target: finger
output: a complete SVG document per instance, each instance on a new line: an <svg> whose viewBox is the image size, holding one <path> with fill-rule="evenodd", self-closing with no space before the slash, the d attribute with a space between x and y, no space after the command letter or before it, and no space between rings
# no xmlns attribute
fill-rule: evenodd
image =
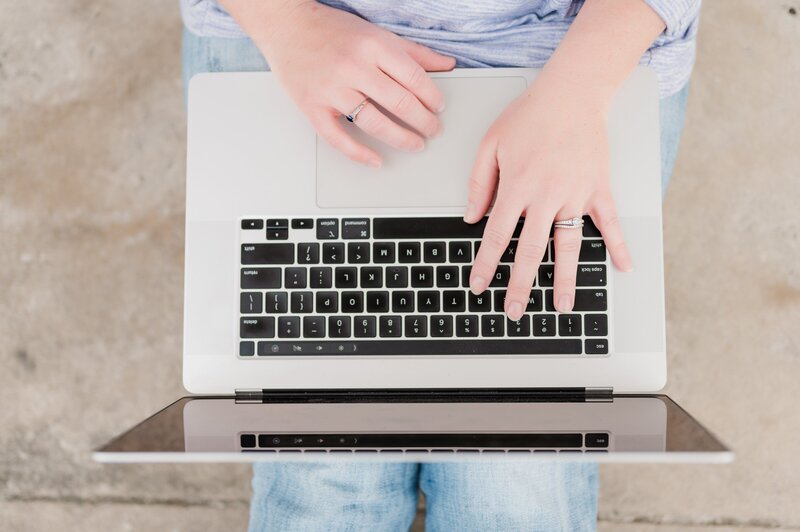
<svg viewBox="0 0 800 532"><path fill-rule="evenodd" d="M441 126L438 117L420 102L415 95L382 72L378 72L377 75L370 76L368 80L358 84L357 88L385 109L417 131L428 137L434 136L440 132Z"/></svg>
<svg viewBox="0 0 800 532"><path fill-rule="evenodd" d="M486 225L479 250L472 267L470 278L470 288L474 294L481 294L488 286L490 281L495 274L500 257L508 245L519 220L522 207L508 199L498 197L498 199Z"/></svg>
<svg viewBox="0 0 800 532"><path fill-rule="evenodd" d="M513 321L519 320L523 315L527 307L533 283L547 247L550 228L553 217L553 212L539 208L527 208L525 222L518 242L511 276L507 290L505 304L505 311L509 319Z"/></svg>
<svg viewBox="0 0 800 532"><path fill-rule="evenodd" d="M341 152L349 158L354 161L376 167L380 167L381 160L378 154L364 145L354 140L345 130L339 121L339 114L332 112L322 112L318 116L311 118L312 125L320 136L335 149Z"/></svg>
<svg viewBox="0 0 800 532"><path fill-rule="evenodd" d="M368 134L397 149L414 152L421 151L424 147L423 139L415 133L401 126L381 112L375 105L368 101L354 119L354 124ZM355 90L344 95L335 97L334 107L345 115L349 113L364 100L364 96Z"/></svg>
<svg viewBox="0 0 800 532"><path fill-rule="evenodd" d="M494 141L485 137L479 147L471 172L468 184L468 196L464 219L468 223L474 223L480 220L489 209L497 187L499 172L499 168L496 157L496 146Z"/></svg>
<svg viewBox="0 0 800 532"><path fill-rule="evenodd" d="M428 75L423 67L402 50L390 49L379 55L378 60L378 67L384 72L415 95L417 99L432 111L439 112L444 109L444 98L441 92Z"/></svg>
<svg viewBox="0 0 800 532"><path fill-rule="evenodd" d="M564 313L571 312L574 306L575 290L578 260L582 239L582 228L555 228L554 233L554 250L555 254L554 289L553 300L557 311ZM581 215L582 209L574 207L564 207L555 216L555 220L566 220Z"/></svg>
<svg viewBox="0 0 800 532"><path fill-rule="evenodd" d="M453 57L438 53L424 45L406 39L400 38L402 44L401 45L406 52L414 60L427 71L447 71L451 70L455 67L456 61Z"/></svg>
<svg viewBox="0 0 800 532"><path fill-rule="evenodd" d="M618 218L614 201L610 191L598 197L589 213L593 221L600 231L603 239L615 266L620 270L624 272L629 272L633 270L633 262L628 250Z"/></svg>

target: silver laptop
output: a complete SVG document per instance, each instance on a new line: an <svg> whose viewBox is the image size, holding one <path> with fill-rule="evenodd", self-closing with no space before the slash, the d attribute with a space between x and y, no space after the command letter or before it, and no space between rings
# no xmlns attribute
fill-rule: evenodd
<svg viewBox="0 0 800 532"><path fill-rule="evenodd" d="M558 458L604 460L730 460L733 454L666 396L652 395L665 385L666 365L657 84L653 73L641 67L622 85L610 113L611 175L620 221L637 268L631 273L616 272L598 231L587 217L583 233L574 312L558 314L552 304L553 251L548 249L532 289L525 317L512 323L502 313L505 288L513 263L516 239L508 246L489 289L478 297L469 292L466 280L486 222L470 225L462 221L467 179L481 136L506 105L523 92L537 73L531 69L463 69L432 75L449 103L442 116L444 132L417 155L393 151L352 130L355 136L381 153L385 164L379 170L355 164L319 139L270 73L201 74L192 79L189 92L183 376L185 389L195 396L181 399L96 452L96 459L106 461L181 460L281 460L350 458L416 460L475 457Z"/></svg>

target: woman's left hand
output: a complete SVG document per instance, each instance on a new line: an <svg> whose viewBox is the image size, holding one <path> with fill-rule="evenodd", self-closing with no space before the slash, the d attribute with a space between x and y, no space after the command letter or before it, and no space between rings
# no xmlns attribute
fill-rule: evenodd
<svg viewBox="0 0 800 532"><path fill-rule="evenodd" d="M473 224L483 217L496 197L470 277L470 289L477 294L482 293L488 286L521 216L525 217L505 298L505 311L509 319L518 321L525 313L533 283L544 255L553 221L579 217L588 213L601 232L615 266L623 271L632 270L632 264L618 220L609 182L609 155L605 100L564 84L536 80L528 91L512 103L488 130L480 146L471 175L465 221ZM581 229L555 229L554 305L560 313L573 310L578 259L582 235Z"/></svg>

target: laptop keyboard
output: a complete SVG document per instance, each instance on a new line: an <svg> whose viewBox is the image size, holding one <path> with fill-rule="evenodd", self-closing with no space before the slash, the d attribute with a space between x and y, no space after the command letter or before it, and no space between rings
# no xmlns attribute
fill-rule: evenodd
<svg viewBox="0 0 800 532"><path fill-rule="evenodd" d="M574 312L558 314L553 305L553 250L552 235L522 319L511 322L504 314L504 300L521 228L521 220L488 288L478 297L469 291L469 274L486 222L468 225L458 217L399 217L249 218L241 220L239 338L239 357L341 355L475 355L496 354L567 355L605 355L609 353L608 266L606 248L596 227L586 217L579 260Z"/></svg>

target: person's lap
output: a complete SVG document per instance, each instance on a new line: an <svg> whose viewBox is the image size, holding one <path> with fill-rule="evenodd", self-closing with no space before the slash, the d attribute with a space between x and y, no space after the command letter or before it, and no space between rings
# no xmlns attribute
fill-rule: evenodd
<svg viewBox="0 0 800 532"><path fill-rule="evenodd" d="M415 464L383 463L290 464L262 463L254 466L250 530L314 531L407 530L415 515L418 490L422 489L427 501L426 529L432 532L450 530L593 530L595 526L598 482L596 464L586 463L520 462ZM268 70L267 64L250 39L202 38L184 30L182 59L185 91L192 76L199 72L254 71ZM660 101L662 168L662 186L665 191L674 163L684 115L687 92L686 88L676 94Z"/></svg>

